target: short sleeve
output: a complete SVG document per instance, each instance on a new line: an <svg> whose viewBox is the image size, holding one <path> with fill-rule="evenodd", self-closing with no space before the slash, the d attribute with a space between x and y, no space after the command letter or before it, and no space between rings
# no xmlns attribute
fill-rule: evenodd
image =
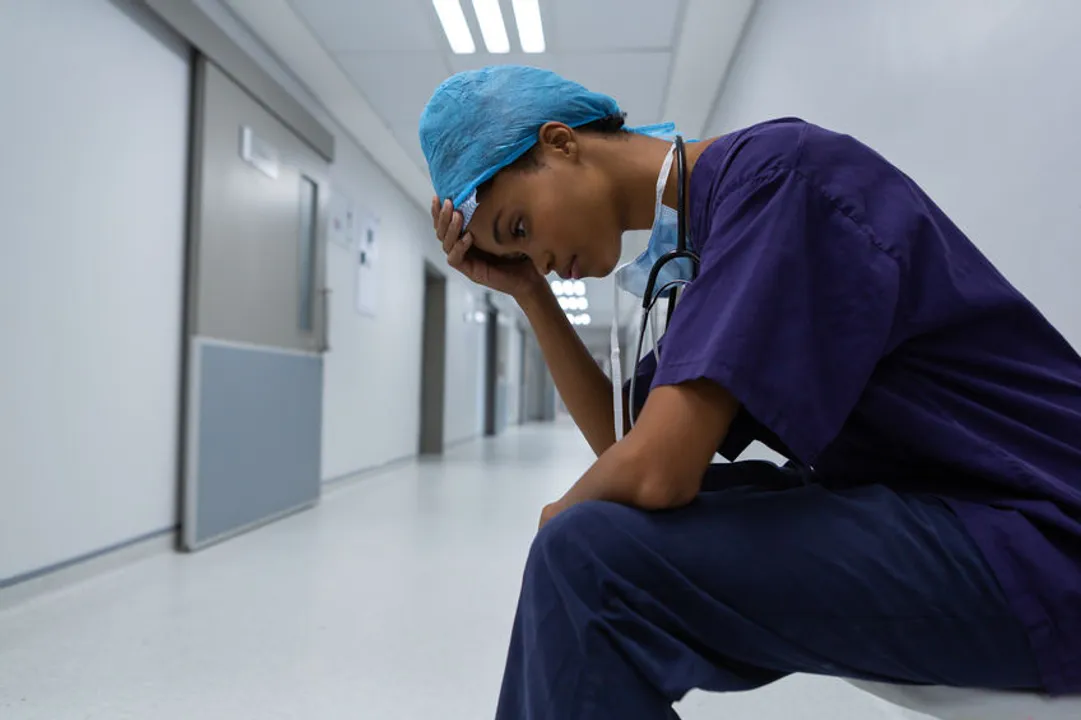
<svg viewBox="0 0 1081 720"><path fill-rule="evenodd" d="M758 441L790 460L796 459L793 453L767 428L750 415L746 408L741 408L717 452L729 461L735 461L753 442ZM657 368L656 352L650 352L640 360L635 369L635 378L633 386L633 398L631 394L632 386L631 380L624 382L623 390L630 403L636 418L640 416L647 400ZM661 343L663 349L663 339Z"/></svg>
<svg viewBox="0 0 1081 720"><path fill-rule="evenodd" d="M868 228L858 225L833 199L796 170L775 169L734 189L720 192L701 246L701 272L682 297L669 327L652 386L671 385L706 378L726 388L756 420L776 436L801 461L810 465L835 437L858 402L891 337L899 289L899 266L878 244Z"/></svg>

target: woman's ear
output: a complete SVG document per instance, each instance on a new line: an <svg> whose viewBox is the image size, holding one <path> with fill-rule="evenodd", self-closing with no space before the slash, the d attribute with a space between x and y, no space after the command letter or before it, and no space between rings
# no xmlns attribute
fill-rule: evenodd
<svg viewBox="0 0 1081 720"><path fill-rule="evenodd" d="M548 122L541 127L538 134L538 144L543 155L554 155L573 160L577 159L579 151L576 132L567 125L557 122Z"/></svg>

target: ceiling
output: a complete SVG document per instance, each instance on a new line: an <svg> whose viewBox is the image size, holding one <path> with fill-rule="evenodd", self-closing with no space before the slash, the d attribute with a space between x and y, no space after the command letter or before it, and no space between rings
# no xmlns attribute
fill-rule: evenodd
<svg viewBox="0 0 1081 720"><path fill-rule="evenodd" d="M375 109L421 170L426 168L417 137L417 123L422 110L435 88L454 72L505 63L538 65L567 76L591 89L617 98L633 125L659 122L681 13L687 0L656 0L649 5L648 19L629 11L626 0L545 0L540 4L548 51L537 56L520 53L493 55L485 52L470 0L462 2L479 51L471 55L455 55L451 51L430 0L398 0L394 2L350 2L346 0L288 0L297 13ZM500 0L513 51L518 49L510 0Z"/></svg>
<svg viewBox="0 0 1081 720"><path fill-rule="evenodd" d="M426 213L432 190L416 133L419 115L436 86L456 71L504 63L542 66L617 99L632 126L672 120L686 136L697 137L707 127L740 36L755 0L540 0L547 51L541 55L520 53L510 0L499 0L511 42L511 54L495 55L486 53L470 0L461 0L478 49L474 55L452 54L430 0L225 0L237 16L284 62L386 172ZM590 314L597 326L612 322L612 281L589 281ZM649 233L631 233L625 238L624 259L631 259L642 250ZM621 303L622 316L632 303Z"/></svg>

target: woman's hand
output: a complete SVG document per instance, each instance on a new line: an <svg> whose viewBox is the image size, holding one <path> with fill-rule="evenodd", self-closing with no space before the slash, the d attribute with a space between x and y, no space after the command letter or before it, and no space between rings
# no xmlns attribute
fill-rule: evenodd
<svg viewBox="0 0 1081 720"><path fill-rule="evenodd" d="M548 505L543 509L539 523L538 531L544 528L544 526L560 513L567 509L567 505L565 501L561 499Z"/></svg>
<svg viewBox="0 0 1081 720"><path fill-rule="evenodd" d="M434 229L448 259L448 264L476 283L519 300L548 286L531 261L494 261L477 251L471 252L473 237L469 232L462 235L463 215L454 209L451 201L447 200L441 206L437 197L432 200L431 211Z"/></svg>

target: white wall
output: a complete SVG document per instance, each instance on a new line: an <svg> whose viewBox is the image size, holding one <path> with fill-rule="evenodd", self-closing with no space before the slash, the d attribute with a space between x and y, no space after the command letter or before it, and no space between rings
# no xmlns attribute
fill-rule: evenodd
<svg viewBox="0 0 1081 720"><path fill-rule="evenodd" d="M359 316L353 308L355 257L337 244L328 248L328 284L331 289L330 351L326 357L324 392L323 477L329 480L416 454L419 439L424 279L425 261L447 273L444 442L451 444L480 435L476 406L477 380L471 368L482 361L483 324L465 321L465 314L481 304L481 290L448 269L433 233L430 218L405 196L352 140L334 124L338 144L330 178L335 189L351 197L356 206L374 212L380 219L380 254L378 262L381 286L378 315L374 318Z"/></svg>
<svg viewBox="0 0 1081 720"><path fill-rule="evenodd" d="M474 305L480 307L481 290L448 269L426 213L389 181L388 177L336 123L324 118L337 137L336 159L331 171L332 186L352 199L356 207L372 211L380 220L380 253L378 263L381 286L378 315L374 318L359 316L353 308L355 257L337 244L328 247L328 284L331 290L330 352L326 355L324 393L323 477L329 480L416 454L419 442L424 280L425 261L447 273L444 441L449 444L479 435L475 398L475 374L469 369L484 359L479 350L484 326L464 320L464 313Z"/></svg>
<svg viewBox="0 0 1081 720"><path fill-rule="evenodd" d="M0 343L0 581L173 526L176 522L178 409L189 84L189 61L184 48L155 36L105 0L54 0L5 3L0 11L0 135L3 139L0 185Z"/></svg>
<svg viewBox="0 0 1081 720"><path fill-rule="evenodd" d="M445 426L445 442L451 443L479 435L476 400L478 374L468 368L484 359L478 348L483 336L483 326L463 321L463 312L471 303L481 308L481 290L447 268L442 250L434 238L429 214L401 191L305 87L268 52L219 0L196 0L199 6L336 136L336 158L330 173L334 189L349 196L358 210L373 212L380 220L380 254L378 263L382 290L377 318L362 317L353 310L354 258L346 249L335 245L328 246L327 282L331 290L330 345L325 367L322 477L330 480L417 454L420 426L420 385L425 261L448 273Z"/></svg>
<svg viewBox="0 0 1081 720"><path fill-rule="evenodd" d="M326 355L324 391L323 478L337 478L365 468L415 454L418 448L424 279L423 259L416 241L425 228L415 206L389 185L385 177L353 143L339 139L330 179L335 190L352 198L357 208L375 213L380 219L379 268L381 287L377 317L363 317L354 310L355 253L333 244L328 249L327 278L331 293L330 352Z"/></svg>
<svg viewBox="0 0 1081 720"><path fill-rule="evenodd" d="M1081 349L1081 291L1077 291L1077 268L1081 266L1081 183L1075 170L1081 163L1081 3L1068 0L760 0L709 128L715 134L773 117L791 114L859 137L915 178L1019 289L1039 307L1076 347Z"/></svg>

